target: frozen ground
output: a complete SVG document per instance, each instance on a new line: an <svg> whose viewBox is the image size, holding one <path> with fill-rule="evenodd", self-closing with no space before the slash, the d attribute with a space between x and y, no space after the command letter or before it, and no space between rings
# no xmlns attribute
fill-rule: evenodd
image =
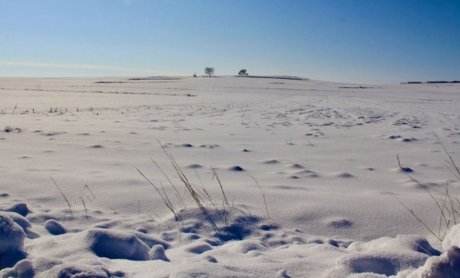
<svg viewBox="0 0 460 278"><path fill-rule="evenodd" d="M369 86L305 80L224 77L218 78L155 78L52 79L0 78L0 210L0 274L7 277L234 277L380 277L395 275L402 277L460 277L460 251L460 227L453 228L442 244L421 225L398 201L402 202L438 233L439 211L426 192L443 193L448 183L450 195L458 195L460 183L446 166L447 157L435 133L455 160L460 161L460 84ZM205 201L206 213L197 208L163 151L159 141L174 158L195 188L205 188L215 202ZM158 186L163 185L177 213L177 221L154 189L137 169ZM229 204L224 206L221 190L211 168L215 169L226 193ZM412 169L410 175L421 182L417 183L399 169L397 154L403 166ZM170 178L179 191L179 199L162 171Z"/></svg>

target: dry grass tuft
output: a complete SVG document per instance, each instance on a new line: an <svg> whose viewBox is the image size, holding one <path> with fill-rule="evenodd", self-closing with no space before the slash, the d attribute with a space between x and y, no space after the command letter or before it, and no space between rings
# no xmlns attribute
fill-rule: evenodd
<svg viewBox="0 0 460 278"><path fill-rule="evenodd" d="M271 218L269 214L267 201L265 192L260 185L255 177L251 175L248 176L252 179L253 179L263 199L264 205L265 210L266 218L270 219Z"/></svg>
<svg viewBox="0 0 460 278"><path fill-rule="evenodd" d="M156 185L140 170L136 168L136 169L141 176L152 186L159 195L161 198L166 207L172 212L177 222L178 219L178 215L168 195L165 190L163 185L161 183L160 187Z"/></svg>
<svg viewBox="0 0 460 278"><path fill-rule="evenodd" d="M445 188L443 192L431 190L412 175L408 167L404 167L401 162L397 154L397 160L400 170L409 177L412 181L425 190L428 195L435 205L439 213L439 220L437 228L435 227L430 227L414 210L410 208L399 199L395 197L398 202L433 236L441 242L445 237L449 229L459 223L460 215L460 199L457 197L452 195L449 189L449 183L446 183ZM454 176L459 183L460 181L460 169L453 158L450 154L445 146L436 134L434 134L448 158L446 166Z"/></svg>
<svg viewBox="0 0 460 278"><path fill-rule="evenodd" d="M216 178L216 179L219 185L223 198L223 207L225 211L225 206L230 207L230 205L221 181L217 173L217 170L214 168L212 168L213 176L211 177Z"/></svg>
<svg viewBox="0 0 460 278"><path fill-rule="evenodd" d="M159 144L170 163L181 183L185 189L184 194L188 194L202 213L216 233L220 233L219 229L206 207L206 203L208 202L217 208L217 203L208 192L204 186L199 187L194 185L178 164L172 155L166 150L165 146L161 144L161 142L157 140ZM139 174L153 187L160 197L165 205L174 216L176 221L180 222L181 221L179 212L183 209L186 209L186 204L184 196L180 192L172 180L160 166L156 161L151 158L151 160L154 165L168 182L175 192L176 198L174 202L171 199L162 183L156 184L151 180L140 170L136 168ZM223 196L224 212L230 207L227 197L221 182L214 169L212 169L214 176L217 179ZM201 180L197 174L198 179Z"/></svg>
<svg viewBox="0 0 460 278"><path fill-rule="evenodd" d="M50 178L57 189L67 204L69 209L70 214L73 215L72 208L72 207L69 200L68 199L64 193L60 188L56 182L53 177L50 177Z"/></svg>

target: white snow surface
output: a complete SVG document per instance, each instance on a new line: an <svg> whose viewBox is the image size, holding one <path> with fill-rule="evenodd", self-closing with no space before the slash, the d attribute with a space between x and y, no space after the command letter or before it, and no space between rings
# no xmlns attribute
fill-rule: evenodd
<svg viewBox="0 0 460 278"><path fill-rule="evenodd" d="M0 277L278 277L460 277L460 226L450 223L451 229L439 232L440 212L427 190L437 198L448 188L450 196L458 196L460 184L447 160L451 157L460 164L460 84L378 85L358 85L309 80L227 77L203 78L179 77L151 77L143 78L0 78ZM170 161L175 161L185 177L198 192L202 207L197 206ZM429 227L443 238L443 243L429 232L401 203L411 210ZM159 194L146 178L169 198L176 215L169 210ZM398 166L397 154L404 170Z"/></svg>

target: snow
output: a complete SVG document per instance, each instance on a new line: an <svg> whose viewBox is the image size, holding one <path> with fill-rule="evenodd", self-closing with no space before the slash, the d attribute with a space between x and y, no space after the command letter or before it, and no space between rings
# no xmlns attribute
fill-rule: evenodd
<svg viewBox="0 0 460 278"><path fill-rule="evenodd" d="M423 267L419 271L419 273L416 272L411 274L412 277L419 275L423 277L458 277L460 272L460 248L456 246L451 246L441 257L433 257L429 258Z"/></svg>
<svg viewBox="0 0 460 278"><path fill-rule="evenodd" d="M12 266L18 261L24 257L25 255L23 251L25 234L22 228L7 215L7 214L2 212L0 215L0 267L2 268Z"/></svg>
<svg viewBox="0 0 460 278"><path fill-rule="evenodd" d="M92 229L86 233L85 237L88 242L89 248L97 257L104 257L112 259L142 260L150 260L149 251L149 247L132 233L121 232L117 231L112 231L108 229Z"/></svg>
<svg viewBox="0 0 460 278"><path fill-rule="evenodd" d="M460 225L454 225L446 235L443 240L442 245L443 249L446 250L450 248L452 246L460 246Z"/></svg>
<svg viewBox="0 0 460 278"><path fill-rule="evenodd" d="M59 222L53 219L49 219L44 222L44 226L47 231L51 234L56 235L58 235L66 233L66 230L64 226Z"/></svg>
<svg viewBox="0 0 460 278"><path fill-rule="evenodd" d="M146 78L0 78L0 175L0 277L388 277L460 277L460 225L450 216L449 228L440 223L439 209L426 190L450 211L453 204L446 202L446 186L450 196L459 196L459 179L446 159L460 160L460 84L434 84L367 86L283 77L246 78L234 77L199 78L177 77L150 77ZM411 209L425 224L420 223L401 203ZM186 184L191 184L197 195L190 194ZM436 237L423 226L432 228ZM198 196L200 207L192 196Z"/></svg>
<svg viewBox="0 0 460 278"><path fill-rule="evenodd" d="M163 245L157 244L159 245L155 245L150 249L149 254L151 260L157 260L170 261L167 257L165 253L165 249L164 249Z"/></svg>

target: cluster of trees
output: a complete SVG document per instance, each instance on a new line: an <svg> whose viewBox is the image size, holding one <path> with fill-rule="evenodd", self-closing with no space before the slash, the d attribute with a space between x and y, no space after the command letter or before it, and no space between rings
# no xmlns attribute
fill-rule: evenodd
<svg viewBox="0 0 460 278"><path fill-rule="evenodd" d="M204 71L205 75L209 76L207 77L212 77L214 75L214 71L215 72L213 67L205 67ZM239 76L245 76L249 75L246 69L241 69L238 73ZM192 76L197 77L197 75L195 74Z"/></svg>
<svg viewBox="0 0 460 278"><path fill-rule="evenodd" d="M248 74L246 69L241 69L238 73L239 76L245 76L250 75Z"/></svg>

